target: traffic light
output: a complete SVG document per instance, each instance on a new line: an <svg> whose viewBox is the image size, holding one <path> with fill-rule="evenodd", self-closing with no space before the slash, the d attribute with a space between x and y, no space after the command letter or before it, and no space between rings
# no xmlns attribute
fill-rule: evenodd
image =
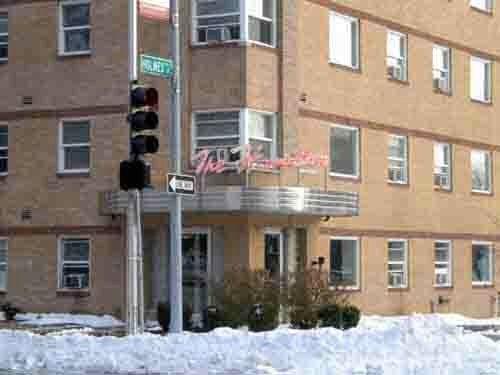
<svg viewBox="0 0 500 375"><path fill-rule="evenodd" d="M155 135L147 134L141 134L141 132L154 130L158 128L159 120L158 113L158 107L159 99L158 92L154 87L137 86L133 86L130 92L130 111L127 117L127 120L130 126L130 159L120 162L120 189L125 190L137 189L141 190L147 186L150 186L150 166L142 159L142 155L156 153L159 148L159 143L158 139Z"/></svg>

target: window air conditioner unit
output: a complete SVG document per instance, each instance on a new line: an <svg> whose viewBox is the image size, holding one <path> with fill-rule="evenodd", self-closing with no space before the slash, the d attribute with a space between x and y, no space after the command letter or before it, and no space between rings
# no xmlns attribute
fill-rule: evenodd
<svg viewBox="0 0 500 375"><path fill-rule="evenodd" d="M434 78L433 83L433 85L434 89L442 92L446 92L448 91L448 87L447 82L445 79L439 78Z"/></svg>
<svg viewBox="0 0 500 375"><path fill-rule="evenodd" d="M209 29L207 31L207 42L222 42L226 41L231 40L231 33L229 28L225 27L219 27L221 28L217 28Z"/></svg>
<svg viewBox="0 0 500 375"><path fill-rule="evenodd" d="M398 66L388 66L387 69L387 74L389 78L398 79L396 80L401 80L403 79L403 75L402 68Z"/></svg>
<svg viewBox="0 0 500 375"><path fill-rule="evenodd" d="M69 274L71 275L66 275L64 281L64 287L68 289L83 289L85 275L81 274Z"/></svg>
<svg viewBox="0 0 500 375"><path fill-rule="evenodd" d="M448 283L447 276L447 274L437 274L436 277L436 284L439 285L443 285Z"/></svg>

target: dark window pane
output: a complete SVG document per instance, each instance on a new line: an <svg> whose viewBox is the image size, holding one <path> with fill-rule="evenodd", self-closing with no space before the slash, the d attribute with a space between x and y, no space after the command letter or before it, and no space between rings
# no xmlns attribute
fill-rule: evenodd
<svg viewBox="0 0 500 375"><path fill-rule="evenodd" d="M0 159L0 173L7 173L8 171L8 159Z"/></svg>
<svg viewBox="0 0 500 375"><path fill-rule="evenodd" d="M239 0L215 0L210 2L202 1L197 1L197 15L207 15L228 13L232 13L239 12Z"/></svg>
<svg viewBox="0 0 500 375"><path fill-rule="evenodd" d="M472 266L473 282L487 282L491 281L491 268L490 270L491 254L490 247L487 245L476 244L472 246Z"/></svg>
<svg viewBox="0 0 500 375"><path fill-rule="evenodd" d="M0 14L0 34L8 33L8 15L4 14Z"/></svg>
<svg viewBox="0 0 500 375"><path fill-rule="evenodd" d="M6 45L0 45L0 59L7 59L8 57L8 46Z"/></svg>
<svg viewBox="0 0 500 375"><path fill-rule="evenodd" d="M88 264L81 264L79 265L64 265L62 273L62 287L70 289L83 289L89 287L89 268Z"/></svg>
<svg viewBox="0 0 500 375"><path fill-rule="evenodd" d="M64 261L83 261L87 262L89 258L89 240L63 240L64 254Z"/></svg>
<svg viewBox="0 0 500 375"><path fill-rule="evenodd" d="M81 4L77 5L63 5L63 23L64 27L84 26L90 24L90 6L87 4Z"/></svg>
<svg viewBox="0 0 500 375"><path fill-rule="evenodd" d="M356 240L331 240L330 245L330 271L331 275L330 279L332 284L337 285L355 286L357 282L357 256L356 252L357 244Z"/></svg>
<svg viewBox="0 0 500 375"><path fill-rule="evenodd" d="M88 146L80 146L78 147L69 147L65 148L64 157L64 166L66 170L70 170L89 169L90 165L90 150Z"/></svg>
<svg viewBox="0 0 500 375"><path fill-rule="evenodd" d="M5 126L0 126L0 147L7 147L8 145L8 128Z"/></svg>
<svg viewBox="0 0 500 375"><path fill-rule="evenodd" d="M357 135L357 131L343 128L334 128L332 130L330 150L331 156L331 170L333 173L337 173L349 175L357 175L357 144L358 140Z"/></svg>
<svg viewBox="0 0 500 375"><path fill-rule="evenodd" d="M265 234L265 269L269 272L270 276L276 278L280 276L280 234Z"/></svg>
<svg viewBox="0 0 500 375"><path fill-rule="evenodd" d="M86 51L90 50L90 29L84 29L82 30L75 30L65 31L65 52L71 52Z"/></svg>
<svg viewBox="0 0 500 375"><path fill-rule="evenodd" d="M267 44L272 44L272 23L270 22L261 20L250 16L249 19L249 36L250 40L258 41Z"/></svg>
<svg viewBox="0 0 500 375"><path fill-rule="evenodd" d="M65 123L63 127L63 144L67 145L69 144L84 143L88 143L90 139L90 127L88 122L75 122L73 123Z"/></svg>

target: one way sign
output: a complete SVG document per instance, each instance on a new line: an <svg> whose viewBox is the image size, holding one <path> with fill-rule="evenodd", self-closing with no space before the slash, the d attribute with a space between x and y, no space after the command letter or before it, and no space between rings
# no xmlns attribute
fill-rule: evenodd
<svg viewBox="0 0 500 375"><path fill-rule="evenodd" d="M167 174L168 192L171 193L185 195L195 195L195 177L189 175L171 174Z"/></svg>

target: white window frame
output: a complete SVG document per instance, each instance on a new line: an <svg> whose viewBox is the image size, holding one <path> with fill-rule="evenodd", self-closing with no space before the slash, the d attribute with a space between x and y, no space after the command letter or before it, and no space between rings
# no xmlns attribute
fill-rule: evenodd
<svg viewBox="0 0 500 375"><path fill-rule="evenodd" d="M492 153L488 151L484 150L481 150L475 149L470 151L470 157L471 179L471 191L475 193L486 194L491 194L492 192ZM475 189L473 186L473 166L472 157L473 153L481 153L487 155L488 159L488 167L487 174L488 182L487 180L488 185L488 189L487 190Z"/></svg>
<svg viewBox="0 0 500 375"><path fill-rule="evenodd" d="M7 42L5 43L0 43L0 45L6 45L7 47L7 57L3 58L0 58L0 63L6 62L8 61L9 45L9 16L8 12L3 12L0 8L0 17L4 15L7 21L7 32L5 33L0 33L0 37L7 37Z"/></svg>
<svg viewBox="0 0 500 375"><path fill-rule="evenodd" d="M469 70L470 76L470 80L469 84L470 88L470 98L474 101L485 103L492 103L492 82L493 64L491 60L484 59L476 56L470 56L469 64L470 66ZM489 71L489 81L483 82L483 85L487 85L488 90L487 97L481 97L483 98L476 97L472 91L472 81L474 78L473 76L472 65L473 60L481 63L488 67ZM482 90L485 91L487 90Z"/></svg>
<svg viewBox="0 0 500 375"><path fill-rule="evenodd" d="M452 145L449 143L439 142L435 142L433 146L433 155L434 165L433 176L434 186L441 189L448 190L452 190ZM444 164L440 165L436 164L436 152L438 147L442 147L447 151L445 151L448 158L449 163L448 165ZM446 176L448 183L447 185L439 185L435 183L436 176ZM436 172L438 170L447 170L447 173Z"/></svg>
<svg viewBox="0 0 500 375"><path fill-rule="evenodd" d="M386 244L387 258L387 276L388 289L403 289L408 288L409 282L409 269L408 252L409 254L408 247L408 239L403 239L393 238L387 240ZM389 285L389 281L388 277L391 272L389 269L389 264L399 265L403 265L402 269L405 281L405 284L395 285ZM402 242L404 245L404 261L391 261L389 257L389 244L392 242Z"/></svg>
<svg viewBox="0 0 500 375"><path fill-rule="evenodd" d="M91 137L92 130L92 126L93 120L87 117L81 118L66 118L61 120L59 124L58 147L58 173L63 174L74 174L89 173L91 169L92 163L92 154L91 145L92 135ZM85 143L76 143L68 145L63 144L63 131L65 124L72 125L70 124L74 122L87 122L89 126L89 142ZM89 147L89 168L81 169L66 169L65 162L65 149L71 147Z"/></svg>
<svg viewBox="0 0 500 375"><path fill-rule="evenodd" d="M492 13L493 11L494 4L494 0L484 0L484 6L481 6L477 4L472 0L470 0L469 5L470 3L470 7L489 13Z"/></svg>
<svg viewBox="0 0 500 375"><path fill-rule="evenodd" d="M330 23L329 46L329 58L331 63L339 65L345 66L354 70L359 70L360 64L360 23L358 18L353 17L332 11L330 13ZM335 35L333 29L335 18L341 18L347 20L351 25L351 37L352 35L352 24L355 23L356 25L356 40L354 41L350 40L351 58L353 53L352 49L355 48L356 58L356 64L347 64L335 58Z"/></svg>
<svg viewBox="0 0 500 375"><path fill-rule="evenodd" d="M249 6L247 0L239 0L239 12L235 12L219 13L207 16L197 16L197 0L191 0L191 5L192 12L191 23L192 27L191 32L191 43L194 45L206 45L214 42L202 42L198 41L198 36L197 32L198 24L197 20L203 18L210 18L234 16L239 15L240 38L219 42L222 43L231 43L244 41L250 43L275 48L277 43L277 0L273 0L273 19L268 19L270 18L254 15L251 16L267 22L272 22L272 43L269 44L254 40L249 39Z"/></svg>
<svg viewBox="0 0 500 375"><path fill-rule="evenodd" d="M361 157L360 152L360 130L358 127L354 127L340 124L330 124L329 145L329 151L330 155L329 166L329 175L335 177L340 177L354 179L358 179L360 176L360 161ZM331 164L332 158L331 159L332 150L330 145L331 143L331 136L332 138L331 130L336 128L340 128L345 129L352 130L356 132L356 144L355 155L356 159L355 164L356 169L355 174L349 174L334 172L332 170L332 162Z"/></svg>
<svg viewBox="0 0 500 375"><path fill-rule="evenodd" d="M393 184L407 185L409 182L409 178L408 145L409 140L407 135L403 135L393 134L389 134L388 153L387 182ZM404 158L394 157L395 156L390 156L389 152L390 146L390 142L391 138L404 139ZM395 168L391 167L391 161L401 162L403 163L404 179L402 180L391 180L389 176L391 176L389 172Z"/></svg>
<svg viewBox="0 0 500 375"><path fill-rule="evenodd" d="M338 286L331 285L330 279L330 275L332 271L330 268L329 273L329 280L330 288L344 289L349 290L361 290L361 242L360 237L352 236L331 236L329 244L331 248L331 240L338 240L355 241L356 245L356 261L355 265L356 269L356 276L355 285L345 286L340 285ZM331 258L331 254L329 251L329 258ZM329 264L331 266L331 259Z"/></svg>
<svg viewBox="0 0 500 375"><path fill-rule="evenodd" d="M403 68L403 74L401 79L394 77L389 77L392 79L399 80L404 82L408 81L408 35L392 30L387 30L386 53L386 67L388 68L392 66L397 66L399 65L389 64L389 60L403 61L401 65ZM389 56L389 40L390 35L394 35L404 40L404 44L403 55L397 56Z"/></svg>
<svg viewBox="0 0 500 375"><path fill-rule="evenodd" d="M435 75L438 72L441 80L441 75L446 75L446 88L442 91L439 87L438 90L447 93L451 93L452 84L451 80L452 74L452 67L451 62L452 64L451 49L448 47L443 46L434 44L433 49L433 83L436 78ZM436 61L434 59L434 50L438 50L442 53L447 52L447 61L448 69L443 68L445 67L440 67L436 65Z"/></svg>
<svg viewBox="0 0 500 375"><path fill-rule="evenodd" d="M490 254L489 261L489 268L490 280L486 281L472 281L472 285L475 286L489 286L493 285L494 279L495 278L494 271L494 265L495 261L494 257L495 255L495 251L493 242L485 241L472 241L472 245L480 245L484 245L489 247ZM472 277L473 255L472 250L472 246L471 247L471 279Z"/></svg>
<svg viewBox="0 0 500 375"><path fill-rule="evenodd" d="M5 277L6 283L5 288L0 287L0 291L5 292L7 291L8 287L8 274L9 252L9 247L8 238L6 237L0 237L0 242L1 242L5 241L6 259L6 261L4 262L0 262L0 265L5 265L6 270L5 271Z"/></svg>
<svg viewBox="0 0 500 375"><path fill-rule="evenodd" d="M451 287L453 284L453 257L452 240L435 240L434 243L434 277L433 284L434 282L434 287L438 288L445 287ZM436 261L436 244L446 244L448 247L448 261ZM436 283L436 277L438 268L435 266L440 265L447 265L448 283Z"/></svg>
<svg viewBox="0 0 500 375"><path fill-rule="evenodd" d="M92 286L92 237L89 235L62 235L57 238L58 246L58 257L57 280L57 289L63 291L89 291ZM86 262L72 261L64 261L64 251L63 242L66 240L83 240L88 241L89 248L88 263L89 274L88 277L88 287L80 289L72 288L65 288L62 277L63 277L63 272L64 264L81 264Z"/></svg>
<svg viewBox="0 0 500 375"><path fill-rule="evenodd" d="M86 55L91 54L92 50L92 27L90 23L86 26L82 26L64 27L63 20L63 10L64 6L69 5L75 5L88 4L91 10L91 0L64 0L60 1L59 0L58 9L59 14L58 19L58 51L60 56L65 56ZM78 51L66 51L65 34L66 31L71 31L73 30L89 30L90 33L89 48L88 50Z"/></svg>
<svg viewBox="0 0 500 375"><path fill-rule="evenodd" d="M4 151L5 149L7 152L7 157L0 157L1 160L5 160L6 159L8 164L7 171L5 172L0 172L0 176L7 176L9 173L9 154L8 156L9 148L9 127L4 123L0 123L0 127L6 127L7 129L7 145L6 147L0 146L0 150Z"/></svg>
<svg viewBox="0 0 500 375"><path fill-rule="evenodd" d="M231 112L239 112L239 146L248 145L251 139L259 140L266 142L271 141L271 151L270 160L277 158L277 130L278 122L277 124L278 117L276 113L266 111L256 110L248 108L225 108L227 109L203 110L196 110L192 112L191 121L191 158L198 152L196 150L202 147L197 147L198 143L198 140L223 139L228 139L237 138L234 136L224 136L202 137L197 137L196 115L204 113ZM249 119L248 112L262 113L260 114L269 115L273 117L272 127L273 139L261 137L250 137L249 133Z"/></svg>

